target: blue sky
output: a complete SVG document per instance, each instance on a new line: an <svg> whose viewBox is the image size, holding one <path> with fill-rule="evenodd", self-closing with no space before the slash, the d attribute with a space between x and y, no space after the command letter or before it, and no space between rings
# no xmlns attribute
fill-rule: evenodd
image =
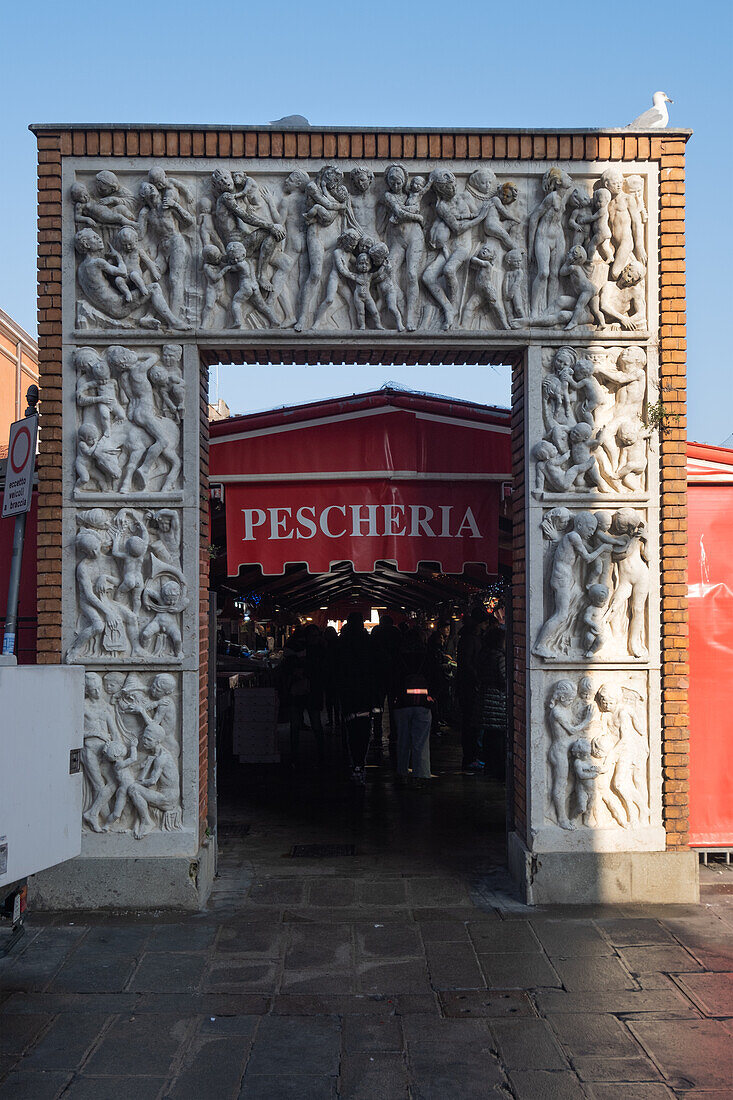
<svg viewBox="0 0 733 1100"><path fill-rule="evenodd" d="M548 3L498 4L490 0L333 2L328 0L204 4L169 0L84 6L40 2L8 6L2 20L6 47L0 72L1 137L0 305L31 333L35 333L35 140L26 127L31 121L258 123L299 112L318 125L557 127L623 125L651 104L651 92L661 87L673 98L672 123L696 131L688 147L687 191L690 438L719 443L733 431L728 281L731 262L731 212L728 193L733 159L729 120L733 50L733 4L728 0L706 0L705 4L611 1L604 4ZM374 388L387 380L489 403L508 403L508 371L488 368L225 368L219 371L219 392L235 412Z"/></svg>

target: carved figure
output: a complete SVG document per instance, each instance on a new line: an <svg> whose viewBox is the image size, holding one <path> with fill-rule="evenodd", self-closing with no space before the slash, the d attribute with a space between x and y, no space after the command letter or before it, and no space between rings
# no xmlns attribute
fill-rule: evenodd
<svg viewBox="0 0 733 1100"><path fill-rule="evenodd" d="M373 285L377 287L387 311L391 316L398 331L404 331L404 326L398 303L398 293L394 278L393 268L389 256L389 250L385 244L379 242L368 251L373 270Z"/></svg>
<svg viewBox="0 0 733 1100"><path fill-rule="evenodd" d="M227 266L225 270L233 272L238 280L238 288L232 299L231 306L232 324L234 328L245 328L244 309L245 303L251 303L266 319L272 327L277 327L278 321L274 314L262 297L258 283L254 277L249 263L247 259L245 246L239 242L234 241L227 245L226 252Z"/></svg>
<svg viewBox="0 0 733 1100"><path fill-rule="evenodd" d="M349 181L351 185L351 208L355 219L363 233L375 235L375 198L371 188L374 182L374 172L365 165L360 165L349 172Z"/></svg>
<svg viewBox="0 0 733 1100"><path fill-rule="evenodd" d="M160 724L147 717L141 738L141 745L149 755L139 774L138 781L128 786L128 796L137 814L137 821L134 828L134 836L138 839L156 828L149 812L151 806L161 812L163 819L163 829L181 828L180 785L177 762L163 744L165 732Z"/></svg>
<svg viewBox="0 0 733 1100"><path fill-rule="evenodd" d="M586 657L593 657L603 645L606 640L605 613L610 594L609 588L602 584L590 584L586 590L588 605L584 610L581 618L584 631L583 643Z"/></svg>
<svg viewBox="0 0 733 1100"><path fill-rule="evenodd" d="M645 329L647 325L645 283L645 267L635 259L631 259L619 275L615 283L611 282L605 283L600 289L600 308L606 318L621 325L623 329L633 331Z"/></svg>
<svg viewBox="0 0 733 1100"><path fill-rule="evenodd" d="M449 170L441 168L431 171L430 184L437 196L434 221L430 230L430 244L439 253L423 272L423 282L444 313L443 329L451 329L457 320L459 304L458 272L470 255L470 239L465 236L470 229L484 220L488 207L488 200L480 206L479 213L473 213L465 194L458 193L456 177Z"/></svg>
<svg viewBox="0 0 733 1100"><path fill-rule="evenodd" d="M136 227L136 222L133 216L127 212L125 208L116 209L92 198L86 185L80 182L76 182L71 186L69 194L74 206L74 221L77 229L88 227L95 229L99 226L111 226L118 227L129 226Z"/></svg>
<svg viewBox="0 0 733 1100"><path fill-rule="evenodd" d="M511 212L510 207L517 201L518 193L517 185L512 181L506 181L500 187L497 193L488 199L483 229L486 236L498 240L508 251L516 251L517 243L512 235L518 228L521 223L519 218ZM507 229L504 228L503 222L507 223Z"/></svg>
<svg viewBox="0 0 733 1100"><path fill-rule="evenodd" d="M224 281L226 275L229 270L229 266L224 264L224 258L219 248L211 244L204 247L202 252L203 268L205 283L205 294L201 322L201 327L205 329L211 327L217 315L217 308L226 309L226 285Z"/></svg>
<svg viewBox="0 0 733 1100"><path fill-rule="evenodd" d="M168 327L181 329L191 327L170 309L158 284L153 282L147 286L147 295L143 294L137 287L124 295L118 286L117 279L127 279L127 269L119 258L117 264L112 264L104 258L105 248L102 238L93 229L85 228L77 232L74 238L75 249L81 258L77 270L77 280L84 295L92 308L103 316L92 315L92 319L104 322L108 319L118 321L127 319L141 305L148 304L155 317L141 317L140 322L141 327L160 327L161 322Z"/></svg>
<svg viewBox="0 0 733 1100"><path fill-rule="evenodd" d="M158 363L156 355L139 355L130 349L115 345L108 348L107 355L109 362L118 373L120 385L128 400L128 420L146 433L146 440L128 438L129 450L124 479L120 488L122 492L131 490L133 474L137 473L144 483L157 461L161 458L168 466L168 472L163 482L162 492L177 487L181 468L180 446L180 430L176 422L157 413L153 388L149 375L150 369Z"/></svg>
<svg viewBox="0 0 733 1100"><path fill-rule="evenodd" d="M101 832L100 815L114 791L103 750L117 735L109 705L104 696L101 676L92 672L86 672L84 680L84 742L82 752L82 762L85 778L89 788L90 804L83 814L83 821L93 832Z"/></svg>
<svg viewBox="0 0 733 1100"><path fill-rule="evenodd" d="M153 617L141 633L140 639L143 646L149 648L151 641L155 643L155 656L165 655L165 642L168 641L172 655L178 658L182 653L182 638L180 626L180 613L190 604L185 594L185 587L182 580L170 574L154 562L153 567L153 578L146 584L142 599L146 608L154 612Z"/></svg>
<svg viewBox="0 0 733 1100"><path fill-rule="evenodd" d="M550 800L553 807L558 825L564 830L573 830L575 826L568 816L568 782L570 766L569 754L571 745L585 730L591 720L589 716L577 723L573 714L572 705L576 696L576 688L570 680L564 679L556 682L551 689L547 702L548 713L547 722L550 734L550 744L548 750L548 761L551 773Z"/></svg>
<svg viewBox="0 0 733 1100"><path fill-rule="evenodd" d="M584 824L588 825L595 816L596 804L596 781L602 770L602 766L592 762L592 745L586 738L579 738L570 745L570 752L574 777L576 804Z"/></svg>
<svg viewBox="0 0 733 1100"><path fill-rule="evenodd" d="M599 294L587 271L587 258L585 250L579 245L570 249L560 270L560 275L567 278L572 290L575 301L571 316L564 328L572 329L585 322L586 309L597 325L604 326L604 319L599 310ZM560 297L559 304L564 305L564 297Z"/></svg>
<svg viewBox="0 0 733 1100"><path fill-rule="evenodd" d="M356 256L361 240L359 230L349 227L338 238L332 253L332 264L327 283L325 295L315 319L314 327L318 328L332 316L337 299L341 297L350 319L351 316L351 294L348 282L351 271L349 264L350 259Z"/></svg>
<svg viewBox="0 0 733 1100"><path fill-rule="evenodd" d="M150 182L141 184L139 191L141 206L138 222L142 238L149 232L156 245L158 267L167 273L169 296L172 312L179 317L183 309L189 261L189 252L186 240L181 230L194 224L194 218L174 196L177 192L173 186L159 179L158 185Z"/></svg>
<svg viewBox="0 0 733 1100"><path fill-rule="evenodd" d="M525 255L521 249L515 248L507 253L504 260L505 272L503 286L503 297L506 313L510 327L518 327L521 318L527 315L529 311L526 294L526 285L524 267Z"/></svg>
<svg viewBox="0 0 733 1100"><path fill-rule="evenodd" d="M311 177L301 169L295 169L286 178L283 184L283 193L278 213L278 219L286 234L281 246L281 260L273 277L272 302L279 302L284 314L283 326L293 325L296 319L298 291L306 277L305 194ZM291 271L295 276L295 287L292 291L288 285L291 280Z"/></svg>
<svg viewBox="0 0 733 1100"><path fill-rule="evenodd" d="M299 316L295 326L296 331L308 330L311 326L322 277L326 251L332 247L339 235L343 218L349 210L349 196L343 185L343 175L335 165L325 165L306 187L305 200L306 243L309 266L308 276L302 288ZM360 229L352 218L351 227Z"/></svg>
<svg viewBox="0 0 733 1100"><path fill-rule="evenodd" d="M625 547L614 552L613 557L617 564L618 580L608 611L609 620L623 636L628 635L628 649L634 657L648 659L648 650L645 643L646 623L646 608L650 587L649 569L646 554L647 532L643 517L633 509L625 508L617 512L614 519L614 528L616 533L627 540Z"/></svg>
<svg viewBox="0 0 733 1100"><path fill-rule="evenodd" d="M223 253L225 247L215 227L213 213L213 204L211 199L206 196L199 199L198 210L198 224L199 236L203 251L211 247L215 248L219 253Z"/></svg>
<svg viewBox="0 0 733 1100"><path fill-rule="evenodd" d="M383 328L377 308L371 293L371 284L373 276L371 261L368 252L361 252L356 256L354 272L348 271L344 273L346 278L354 283L353 294L358 329L366 329L366 316L371 319L375 328L379 329Z"/></svg>
<svg viewBox="0 0 733 1100"><path fill-rule="evenodd" d="M564 509L555 509L543 523L543 531L556 542L549 581L554 603L553 613L543 624L532 651L534 655L547 659L555 659L559 655L551 644L556 635L569 626L573 593L579 588L578 564L582 561L588 563L593 561L603 552L604 546L591 550L588 544L596 531L597 523L594 514L587 512L579 512L572 521L572 529L567 529L571 521L569 513Z"/></svg>
<svg viewBox="0 0 733 1100"><path fill-rule="evenodd" d="M482 246L476 255L470 258L470 263L477 268L476 281L476 300L485 308L489 315L497 319L500 326L505 329L510 328L505 311L500 290L501 278L499 267L502 261L502 256L496 245L490 242ZM467 311L472 308L472 300L467 307Z"/></svg>
<svg viewBox="0 0 733 1100"><path fill-rule="evenodd" d="M116 786L112 811L108 814L103 831L108 832L112 825L120 819L124 810L128 797L129 789L136 779L136 770L138 757L136 744L134 742L127 746L122 741L112 741L104 746L103 753L105 757L112 765Z"/></svg>
<svg viewBox="0 0 733 1100"><path fill-rule="evenodd" d="M643 700L639 694L631 689L605 682L599 689L596 697L600 711L605 716L609 733L616 742L615 752L616 762L612 782L612 788L622 804L626 819L623 825L648 824L648 802L647 763L649 752L647 737L639 713Z"/></svg>
<svg viewBox="0 0 733 1100"><path fill-rule="evenodd" d="M547 311L550 303L558 299L560 270L566 250L563 222L566 194L571 184L569 177L559 167L553 166L544 174L542 184L545 196L539 205L531 212L528 224L529 254L536 266L536 273L531 290L531 311L533 318L541 315Z"/></svg>
<svg viewBox="0 0 733 1100"><path fill-rule="evenodd" d="M633 256L644 266L648 260L644 246L644 231L640 208L636 197L625 194L623 173L619 167L611 167L605 170L601 178L601 184L611 195L609 206L609 221L614 257L610 272L611 279L616 280Z"/></svg>
<svg viewBox="0 0 733 1100"><path fill-rule="evenodd" d="M408 174L402 165L392 164L386 169L384 178L386 190L382 199L387 216L387 238L394 275L398 283L404 270L405 298L406 303L405 324L407 331L414 331L419 323L420 305L420 278L424 267L426 251L424 230L425 220L420 210L421 202L428 186L422 176L417 176L408 184Z"/></svg>

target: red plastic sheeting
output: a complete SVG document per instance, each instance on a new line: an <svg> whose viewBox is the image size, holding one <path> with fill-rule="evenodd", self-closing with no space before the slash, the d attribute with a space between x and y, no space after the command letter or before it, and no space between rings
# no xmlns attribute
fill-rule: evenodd
<svg viewBox="0 0 733 1100"><path fill-rule="evenodd" d="M460 573L467 563L484 563L491 573L497 570L499 487L496 482L398 481L374 479L356 481L231 484L225 486L228 574L237 575L240 565L261 564L264 574L281 574L289 563L305 562L312 573L328 572L333 562L350 560L357 572L372 572L378 560L394 561L401 572L416 572L420 561L439 562L443 573Z"/></svg>
<svg viewBox="0 0 733 1100"><path fill-rule="evenodd" d="M16 654L19 664L35 664L37 648L37 569L36 565L37 547L37 519L38 495L34 489L30 511L27 515L19 594ZM7 607L7 599L15 520L11 518L0 519L0 638L2 637ZM4 493L0 490L0 509Z"/></svg>
<svg viewBox="0 0 733 1100"><path fill-rule="evenodd" d="M729 470L730 484L690 484L688 494L689 565L688 584L690 621L690 843L696 847L733 846L733 703L730 697L733 674L733 471ZM720 461L720 448L710 448L711 456ZM728 463L733 463L733 453L727 452ZM709 472L700 470L698 476L705 476ZM691 457L700 458L691 448ZM711 472L720 478L720 469Z"/></svg>

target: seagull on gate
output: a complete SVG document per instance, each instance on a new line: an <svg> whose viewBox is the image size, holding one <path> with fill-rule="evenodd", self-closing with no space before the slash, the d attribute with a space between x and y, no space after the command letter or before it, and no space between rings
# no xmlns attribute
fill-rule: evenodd
<svg viewBox="0 0 733 1100"><path fill-rule="evenodd" d="M653 107L643 113L627 125L626 129L649 129L664 128L668 125L669 117L666 103L674 103L663 91L656 91L653 96Z"/></svg>

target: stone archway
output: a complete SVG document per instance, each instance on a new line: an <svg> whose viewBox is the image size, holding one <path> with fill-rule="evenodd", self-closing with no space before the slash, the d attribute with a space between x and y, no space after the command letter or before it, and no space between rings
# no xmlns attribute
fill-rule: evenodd
<svg viewBox="0 0 733 1100"><path fill-rule="evenodd" d="M660 900L660 876L671 901L695 896L695 856L685 849L684 540L683 425L660 437L649 426L663 385L666 410L684 412L680 196L686 131L667 135L592 132L456 133L132 129L34 126L39 141L41 364L44 403L39 577L41 660L81 663L87 669L86 774L88 788L81 859L39 881L40 896L48 905L197 905L206 894L213 861L206 836L206 404L201 367L224 356L234 362L509 362L514 364L515 560L515 776L510 861L529 901Z"/></svg>

